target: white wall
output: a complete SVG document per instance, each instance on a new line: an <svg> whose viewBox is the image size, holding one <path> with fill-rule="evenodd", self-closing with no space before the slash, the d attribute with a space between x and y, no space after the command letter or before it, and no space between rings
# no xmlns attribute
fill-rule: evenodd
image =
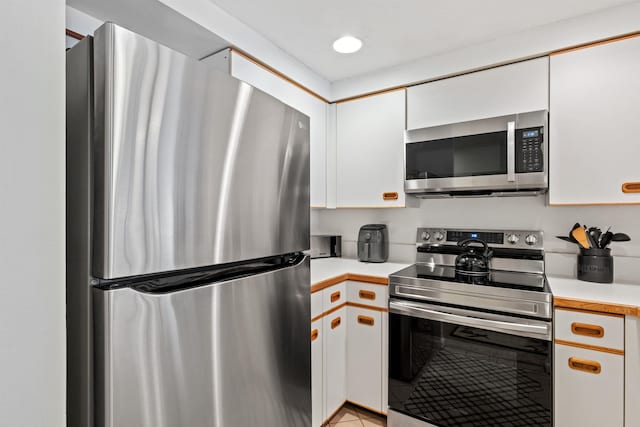
<svg viewBox="0 0 640 427"><path fill-rule="evenodd" d="M10 427L61 427L65 425L65 252L64 172L65 138L64 22L65 5L62 0L3 0L0 4L0 50L3 54L0 72L0 233L0 425Z"/></svg>
<svg viewBox="0 0 640 427"><path fill-rule="evenodd" d="M505 228L543 230L545 234L545 248L547 255L547 270L549 274L566 275L575 275L577 248L554 237L567 234L575 222L605 229L610 224L613 232L625 232L631 236L632 242L612 244L612 254L616 257L614 269L616 281L640 283L640 206L551 207L546 205L546 196L536 197L449 199L427 199L419 201L419 207L400 209L313 209L311 217L311 234L338 234L343 236L343 257L356 257L356 243L359 226L369 223L383 223L388 225L390 240L390 261L410 263L415 261L416 227Z"/></svg>

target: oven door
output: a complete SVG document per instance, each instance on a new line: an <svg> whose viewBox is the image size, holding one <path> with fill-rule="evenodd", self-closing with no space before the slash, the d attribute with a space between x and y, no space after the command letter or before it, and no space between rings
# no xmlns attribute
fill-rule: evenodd
<svg viewBox="0 0 640 427"><path fill-rule="evenodd" d="M405 192L410 193L448 193L510 191L527 189L532 190L541 190L547 188L547 164L545 131L547 111L526 113L407 131L405 149Z"/></svg>
<svg viewBox="0 0 640 427"><path fill-rule="evenodd" d="M541 321L392 299L389 314L389 379L388 398L390 412L397 412L438 427L471 426L536 426L552 426L552 364L551 323Z"/></svg>

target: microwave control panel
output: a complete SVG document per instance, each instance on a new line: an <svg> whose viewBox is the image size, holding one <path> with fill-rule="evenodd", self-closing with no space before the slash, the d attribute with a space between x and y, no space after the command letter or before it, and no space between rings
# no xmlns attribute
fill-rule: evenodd
<svg viewBox="0 0 640 427"><path fill-rule="evenodd" d="M516 130L516 136L515 140L516 146L516 173L520 173L543 172L544 168L543 163L544 156L543 149L543 127L536 127L534 128L520 129Z"/></svg>

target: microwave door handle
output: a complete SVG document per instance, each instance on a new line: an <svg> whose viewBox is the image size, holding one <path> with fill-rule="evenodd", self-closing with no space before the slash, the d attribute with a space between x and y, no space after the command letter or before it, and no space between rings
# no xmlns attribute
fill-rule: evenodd
<svg viewBox="0 0 640 427"><path fill-rule="evenodd" d="M474 327L500 332L512 333L516 335L526 334L527 335L539 335L545 337L550 337L550 332L548 326L519 323L485 319L480 318L453 314L431 309L426 309L410 303L391 301L389 305L391 313L402 314L420 318L465 326Z"/></svg>
<svg viewBox="0 0 640 427"><path fill-rule="evenodd" d="M507 182L516 182L515 169L515 121L511 121L507 123Z"/></svg>

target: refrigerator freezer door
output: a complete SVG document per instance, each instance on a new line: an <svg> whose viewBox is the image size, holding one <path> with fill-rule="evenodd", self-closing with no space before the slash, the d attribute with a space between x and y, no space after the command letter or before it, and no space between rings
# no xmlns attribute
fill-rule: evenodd
<svg viewBox="0 0 640 427"><path fill-rule="evenodd" d="M307 250L309 245L309 118L268 95L207 65L112 24L106 24L96 31L94 44L95 140L94 146L95 172L94 247L93 276L109 279L233 262Z"/></svg>
<svg viewBox="0 0 640 427"><path fill-rule="evenodd" d="M94 289L96 324L96 418L98 427L174 427L178 426L221 427L261 426L266 427L298 427L311 425L311 367L309 261L306 256L300 264L272 272L166 294L140 293L128 288L105 291Z"/></svg>

